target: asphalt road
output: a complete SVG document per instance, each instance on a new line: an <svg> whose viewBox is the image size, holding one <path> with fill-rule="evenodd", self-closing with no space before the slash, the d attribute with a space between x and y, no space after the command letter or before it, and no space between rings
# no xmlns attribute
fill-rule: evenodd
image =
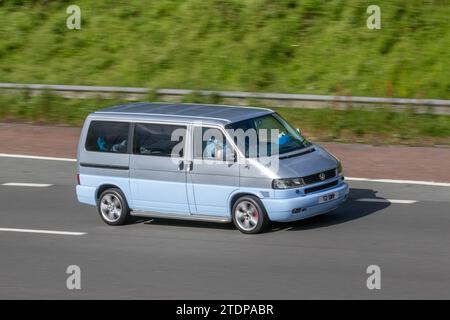
<svg viewBox="0 0 450 320"><path fill-rule="evenodd" d="M230 225L166 220L138 220L126 226L110 227L101 221L94 207L78 204L75 195L75 163L54 161L0 158L0 228L54 230L86 233L81 235L71 235L0 231L0 299L54 298L61 299L95 298L104 299L121 298L150 299L339 299L351 298L360 299L401 298L450 299L450 187L360 182L351 182L350 200L340 208L328 214L294 223L274 225L268 232L258 235L244 235ZM81 290L67 290L66 285L66 267L77 264L81 269ZM377 264L381 269L381 290L369 290L366 286L366 267ZM363 199L375 197L379 198L418 201L413 203L371 202ZM14 182L52 184L47 187L1 185Z"/></svg>

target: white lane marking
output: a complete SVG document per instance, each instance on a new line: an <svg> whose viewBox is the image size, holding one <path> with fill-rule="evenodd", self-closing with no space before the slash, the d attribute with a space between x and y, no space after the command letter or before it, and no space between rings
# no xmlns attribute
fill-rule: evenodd
<svg viewBox="0 0 450 320"><path fill-rule="evenodd" d="M374 198L357 198L359 199L355 199L355 201L370 202L379 202L388 203L407 204L411 204L419 202L416 200L410 200L392 199Z"/></svg>
<svg viewBox="0 0 450 320"><path fill-rule="evenodd" d="M375 179L367 178L349 177L345 177L346 180L351 181L360 181L375 182L386 183L407 184L424 185L435 186L439 186L450 187L450 183L444 182L425 181L409 180L405 180L385 179Z"/></svg>
<svg viewBox="0 0 450 320"><path fill-rule="evenodd" d="M0 231L11 232L30 233L46 234L63 235L78 235L76 236L88 234L87 233L83 232L79 232L59 231L47 230L27 229L7 228L0 228Z"/></svg>
<svg viewBox="0 0 450 320"><path fill-rule="evenodd" d="M360 181L375 182L386 183L407 184L424 185L437 186L450 187L450 182L438 182L430 181L408 180L384 179L361 178L359 177L345 177L346 180L351 181ZM62 158L56 157L36 156L15 154L10 154L0 153L0 157L18 158L40 160L52 160L57 161L76 162L77 160L73 158Z"/></svg>
<svg viewBox="0 0 450 320"><path fill-rule="evenodd" d="M72 162L76 162L76 159L70 158L49 157L43 156L22 155L18 154L8 154L0 153L0 157L17 158L29 159L40 160L44 160L61 161Z"/></svg>
<svg viewBox="0 0 450 320"><path fill-rule="evenodd" d="M8 183L4 183L0 185L5 186L10 186L27 187L48 187L52 186L52 184L48 184L30 183L15 183L12 182Z"/></svg>

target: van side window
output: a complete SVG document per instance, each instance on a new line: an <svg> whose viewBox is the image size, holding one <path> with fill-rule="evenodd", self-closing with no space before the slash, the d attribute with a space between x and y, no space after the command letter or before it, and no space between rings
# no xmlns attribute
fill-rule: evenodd
<svg viewBox="0 0 450 320"><path fill-rule="evenodd" d="M184 126L159 124L143 124L135 123L134 140L134 146L133 151L135 154L156 156L175 157L183 157L186 132L186 127Z"/></svg>
<svg viewBox="0 0 450 320"><path fill-rule="evenodd" d="M208 127L194 127L193 135L194 155L195 160L196 159L226 161L234 161L234 149L228 142L222 131L216 128Z"/></svg>
<svg viewBox="0 0 450 320"><path fill-rule="evenodd" d="M130 124L125 122L105 121L92 121L89 128L87 136L85 148L89 151L121 153L127 153L128 139L129 130Z"/></svg>

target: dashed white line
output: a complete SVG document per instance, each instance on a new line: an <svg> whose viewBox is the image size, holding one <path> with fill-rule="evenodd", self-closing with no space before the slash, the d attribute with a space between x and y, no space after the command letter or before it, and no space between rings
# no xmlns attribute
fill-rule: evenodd
<svg viewBox="0 0 450 320"><path fill-rule="evenodd" d="M48 230L28 229L6 228L0 228L0 231L10 232L29 233L45 234L62 235L69 235L78 236L87 234L88 233L82 232L78 232L60 231Z"/></svg>
<svg viewBox="0 0 450 320"><path fill-rule="evenodd" d="M375 198L357 198L359 199L355 199L355 201L366 202L378 202L387 203L406 204L411 204L419 202L416 200L409 200L393 199Z"/></svg>
<svg viewBox="0 0 450 320"><path fill-rule="evenodd" d="M70 158L49 157L45 156L38 156L26 155L14 154L10 154L0 153L0 157L15 158L29 159L40 160L44 160L61 161L72 162L76 162L76 159Z"/></svg>
<svg viewBox="0 0 450 320"><path fill-rule="evenodd" d="M358 177L346 177L345 179L349 181L363 181L372 182L402 184L426 185L431 186L435 186L450 187L450 182L440 182L430 181L410 180L388 179L363 178ZM38 156L15 154L10 154L0 153L0 157L15 158L42 160L62 161L71 162L76 162L78 159L70 158L51 157L43 156Z"/></svg>
<svg viewBox="0 0 450 320"><path fill-rule="evenodd" d="M12 182L8 183L4 183L0 185L5 186L9 186L26 187L48 187L52 186L52 184L48 184L34 183L19 183Z"/></svg>

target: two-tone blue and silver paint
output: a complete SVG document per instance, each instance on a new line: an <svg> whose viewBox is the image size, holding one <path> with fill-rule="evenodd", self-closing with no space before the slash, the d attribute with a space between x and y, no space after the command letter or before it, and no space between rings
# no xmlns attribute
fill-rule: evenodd
<svg viewBox="0 0 450 320"><path fill-rule="evenodd" d="M109 108L90 114L87 118L81 133L78 149L77 166L79 177L79 183L76 188L78 200L83 203L95 206L102 191L112 187L119 188L124 195L133 215L150 216L223 222L231 221L233 202L242 195L253 195L259 197L271 221L294 221L325 213L338 207L348 196L348 186L339 170L340 164L338 160L317 144L311 144L301 150L280 156L278 170L272 170L253 158L245 158L225 129L226 125L246 119L273 113L270 109L210 105L137 103ZM133 154L130 142L129 152L125 154L94 152L85 150L85 143L89 125L94 120L129 122L131 127L135 123L160 123L181 125L186 127L186 151L181 159L182 166L166 157L150 156ZM235 148L237 157L236 161L212 162L208 164L193 157L193 132L197 126L205 126L219 129ZM277 179L310 177L334 169L334 174L326 179L288 189L274 189L273 182ZM323 201L326 195L333 195L330 201Z"/></svg>

